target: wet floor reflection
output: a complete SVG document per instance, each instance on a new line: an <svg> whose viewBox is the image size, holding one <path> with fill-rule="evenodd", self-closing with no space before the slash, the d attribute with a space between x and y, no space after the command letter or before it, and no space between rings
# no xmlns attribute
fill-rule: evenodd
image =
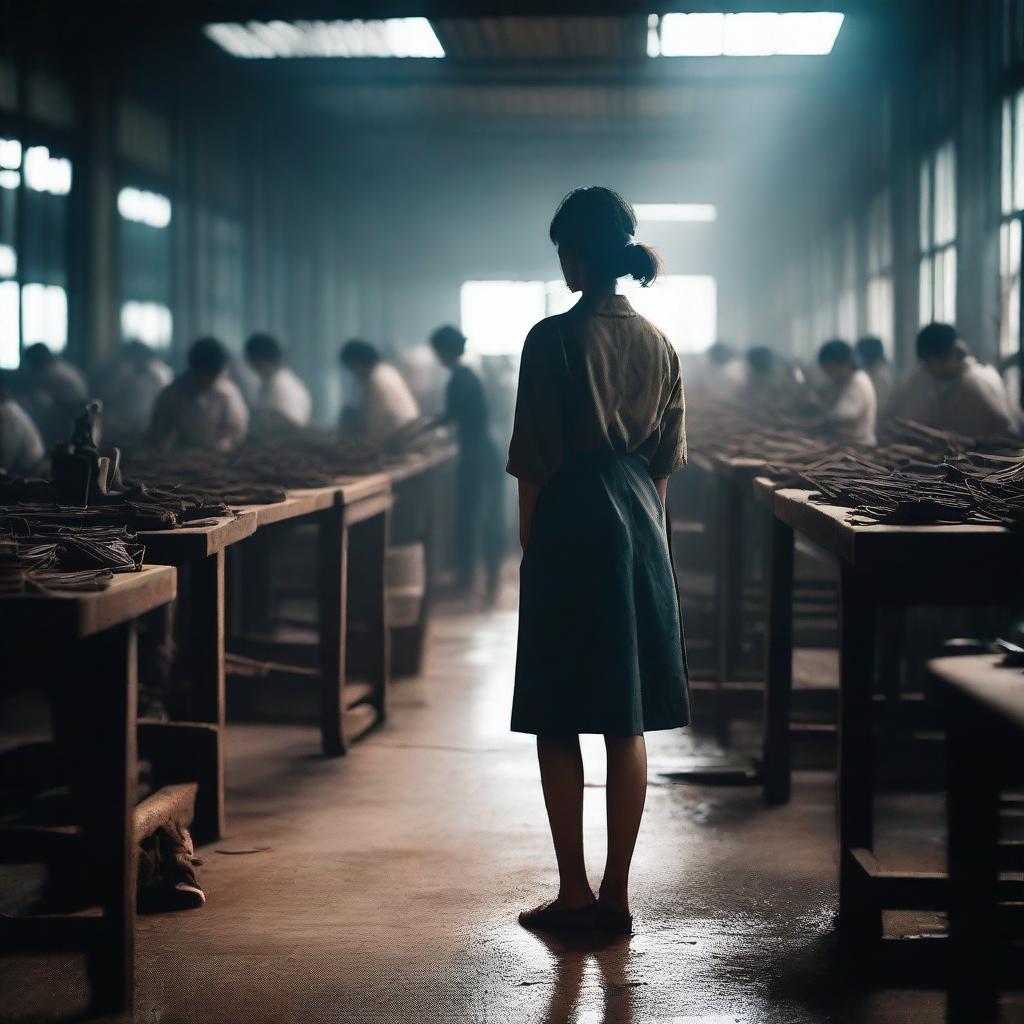
<svg viewBox="0 0 1024 1024"><path fill-rule="evenodd" d="M633 990L640 984L629 976L631 938L583 932L547 933L538 931L529 933L549 954L552 979L550 995L541 1021L545 1024L631 1024L634 1020ZM601 990L601 999L595 1000L591 995L595 987Z"/></svg>

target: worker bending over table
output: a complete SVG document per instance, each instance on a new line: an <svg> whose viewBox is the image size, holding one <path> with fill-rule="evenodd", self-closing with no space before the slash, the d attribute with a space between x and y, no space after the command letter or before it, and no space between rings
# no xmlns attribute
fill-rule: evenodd
<svg viewBox="0 0 1024 1024"><path fill-rule="evenodd" d="M1015 433L1018 425L1005 387L997 371L975 359L952 325L932 322L917 335L916 350L920 364L894 394L888 413L892 417L913 420L937 429L951 431L976 438L996 437Z"/></svg>
<svg viewBox="0 0 1024 1024"><path fill-rule="evenodd" d="M345 343L340 352L340 362L356 379L359 389L356 401L346 405L342 412L341 427L347 433L355 434L369 441L381 441L420 416L419 406L404 378L394 366L382 360L377 349L366 341L353 339Z"/></svg>
<svg viewBox="0 0 1024 1024"><path fill-rule="evenodd" d="M826 426L836 433L842 440L861 445L876 445L877 396L871 380L867 373L858 366L853 348L845 341L834 339L822 344L818 354L819 365L828 382L819 397L824 409Z"/></svg>
<svg viewBox="0 0 1024 1024"><path fill-rule="evenodd" d="M275 421L282 419L294 425L305 426L309 424L312 410L312 400L308 390L300 378L285 364L283 348L277 338L265 333L255 333L249 337L245 345L245 356L249 365L259 379L259 389L253 405L254 426L272 427Z"/></svg>
<svg viewBox="0 0 1024 1024"><path fill-rule="evenodd" d="M13 476L30 474L43 460L45 452L41 435L31 417L7 392L6 376L0 372L0 471L5 471Z"/></svg>
<svg viewBox="0 0 1024 1024"><path fill-rule="evenodd" d="M159 448L193 448L229 452L238 447L245 439L249 423L249 412L238 386L227 378L228 353L219 341L210 336L195 341L188 352L188 369L161 392L155 407L150 433L152 443Z"/></svg>

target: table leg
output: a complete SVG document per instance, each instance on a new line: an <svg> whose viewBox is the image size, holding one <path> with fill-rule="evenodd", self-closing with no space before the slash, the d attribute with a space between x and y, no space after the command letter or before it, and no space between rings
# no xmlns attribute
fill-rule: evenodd
<svg viewBox="0 0 1024 1024"><path fill-rule="evenodd" d="M343 508L339 506L325 510L317 515L318 538L317 543L317 582L321 685L320 720L323 752L325 756L340 756L348 752L344 726L346 669L345 664L347 615L348 532Z"/></svg>
<svg viewBox="0 0 1024 1024"><path fill-rule="evenodd" d="M189 720L216 726L218 739L211 758L201 768L195 818L195 832L204 841L222 836L225 830L224 766L225 688L225 558L223 550L189 565L190 589L189 593L191 660L191 689L189 701Z"/></svg>
<svg viewBox="0 0 1024 1024"><path fill-rule="evenodd" d="M844 563L841 568L840 593L840 698L839 703L837 811L840 845L840 927L845 936L857 942L875 940L881 935L881 913L852 854L858 848L871 850L873 846L873 755L872 721L877 605L865 581L854 568Z"/></svg>
<svg viewBox="0 0 1024 1024"><path fill-rule="evenodd" d="M790 723L792 688L794 549L793 529L768 511L768 547L766 589L765 695L764 702L762 780L764 801L769 804L780 804L789 802L791 785L791 739Z"/></svg>
<svg viewBox="0 0 1024 1024"><path fill-rule="evenodd" d="M997 1019L997 968L999 961L999 944L997 940L997 903L1000 775L991 755L991 739L977 723L974 711L947 689L947 781L949 892L949 1019L952 1024L983 1024Z"/></svg>
<svg viewBox="0 0 1024 1024"><path fill-rule="evenodd" d="M95 885L102 911L103 938L91 943L85 955L94 1009L116 1013L130 1010L133 1002L136 901L136 863L132 817L138 778L136 738L137 716L137 633L134 621L108 630L82 641L62 669L66 707L77 727L73 731L76 800L86 843L90 881Z"/></svg>
<svg viewBox="0 0 1024 1024"><path fill-rule="evenodd" d="M389 515L386 510L367 519L356 527L358 543L353 542L351 572L359 581L359 619L366 624L368 650L370 655L369 680L373 687L372 703L377 712L377 722L384 722L387 711L387 697L390 680L390 634L387 611L386 570L389 529Z"/></svg>
<svg viewBox="0 0 1024 1024"><path fill-rule="evenodd" d="M717 638L717 659L715 712L715 735L721 746L729 746L731 738L729 713L725 696L725 683L733 678L741 640L741 610L743 577L742 492L735 483L719 475L717 479L718 501L717 604L718 621Z"/></svg>

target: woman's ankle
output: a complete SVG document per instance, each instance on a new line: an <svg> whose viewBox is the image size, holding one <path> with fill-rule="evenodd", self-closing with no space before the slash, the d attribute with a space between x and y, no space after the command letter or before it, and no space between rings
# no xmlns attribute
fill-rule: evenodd
<svg viewBox="0 0 1024 1024"><path fill-rule="evenodd" d="M560 904L571 907L578 906L586 906L592 904L595 899L593 892L588 883L577 883L570 885L560 884L557 900Z"/></svg>
<svg viewBox="0 0 1024 1024"><path fill-rule="evenodd" d="M603 882L597 895L599 904L614 909L628 912L629 904L628 885Z"/></svg>

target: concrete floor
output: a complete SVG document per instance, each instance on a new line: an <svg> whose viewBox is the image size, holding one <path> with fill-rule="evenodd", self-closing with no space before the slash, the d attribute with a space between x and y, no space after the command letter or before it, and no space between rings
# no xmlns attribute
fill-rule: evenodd
<svg viewBox="0 0 1024 1024"><path fill-rule="evenodd" d="M554 893L556 881L531 739L507 732L515 647L516 614L508 609L485 614L448 611L436 620L426 676L394 685L391 721L343 760L322 760L315 727L238 725L229 729L229 837L202 852L209 903L203 910L141 919L138 943L137 1021L189 1022L528 1022L722 1024L934 1024L943 1020L943 1000L937 991L866 988L856 972L841 971L832 932L836 899L831 776L800 774L791 806L766 811L756 789L714 789L668 784L658 776L696 748L688 733L650 736L652 783L635 868L636 933L632 939L571 944L539 938L517 926L516 913ZM0 959L0 1020L46 1020L84 1006L81 967L73 957L51 956ZM596 884L603 855L602 747L599 741L586 744L589 859Z"/></svg>

